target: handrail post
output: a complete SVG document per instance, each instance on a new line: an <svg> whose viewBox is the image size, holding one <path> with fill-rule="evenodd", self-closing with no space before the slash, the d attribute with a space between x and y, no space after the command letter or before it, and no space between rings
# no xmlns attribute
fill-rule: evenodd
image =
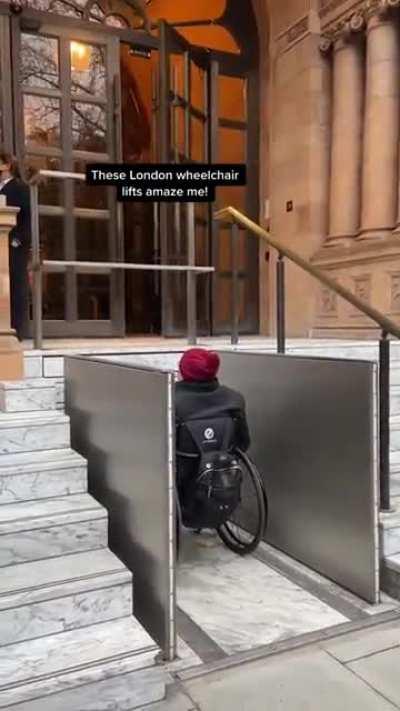
<svg viewBox="0 0 400 711"><path fill-rule="evenodd" d="M379 342L379 447L380 469L380 507L382 511L390 511L390 343L387 332L383 331Z"/></svg>
<svg viewBox="0 0 400 711"><path fill-rule="evenodd" d="M40 258L40 235L39 228L38 183L30 183L30 190L31 220L32 259L33 282L32 289L33 333L34 347L39 350L42 349L43 332L42 325L42 278Z"/></svg>
<svg viewBox="0 0 400 711"><path fill-rule="evenodd" d="M239 281L239 248L240 230L239 225L234 221L231 226L231 243L232 265L232 290L231 313L232 320L231 329L231 345L237 345L239 342L239 312L240 304Z"/></svg>
<svg viewBox="0 0 400 711"><path fill-rule="evenodd" d="M276 288L277 310L277 352L281 354L285 354L285 276L285 266L283 253L279 252L276 270Z"/></svg>
<svg viewBox="0 0 400 711"><path fill-rule="evenodd" d="M186 300L187 310L187 339L189 345L195 345L197 341L197 274L192 271L187 271L187 296ZM187 208L186 212L187 220L187 244L188 258L187 262L189 266L195 265L195 220L194 203L187 203Z"/></svg>

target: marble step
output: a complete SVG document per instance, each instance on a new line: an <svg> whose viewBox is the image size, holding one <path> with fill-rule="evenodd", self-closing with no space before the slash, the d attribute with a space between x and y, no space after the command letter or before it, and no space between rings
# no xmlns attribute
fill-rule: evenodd
<svg viewBox="0 0 400 711"><path fill-rule="evenodd" d="M390 419L390 451L391 453L400 451L400 415L392 415ZM391 462L396 460L392 457Z"/></svg>
<svg viewBox="0 0 400 711"><path fill-rule="evenodd" d="M390 412L391 416L395 416L400 414L400 385L391 385L390 390Z"/></svg>
<svg viewBox="0 0 400 711"><path fill-rule="evenodd" d="M394 386L399 386L400 384L400 361L391 359L390 372L390 383L391 387Z"/></svg>
<svg viewBox="0 0 400 711"><path fill-rule="evenodd" d="M0 410L6 412L26 412L56 409L56 389L49 381L43 378L34 378L18 381L4 381L0 382Z"/></svg>
<svg viewBox="0 0 400 711"><path fill-rule="evenodd" d="M166 684L173 683L173 678L161 667L154 666L113 677L100 682L87 684L45 697L12 706L12 711L131 711L135 709L152 711L155 703L163 700L166 695Z"/></svg>
<svg viewBox="0 0 400 711"><path fill-rule="evenodd" d="M395 472L397 473L391 473L390 478L390 490L391 496L398 497L400 496L400 472Z"/></svg>
<svg viewBox="0 0 400 711"><path fill-rule="evenodd" d="M380 577L381 585L381 589L393 598L399 600L400 598L400 553L398 554L388 555L382 560Z"/></svg>
<svg viewBox="0 0 400 711"><path fill-rule="evenodd" d="M55 558L8 566L1 569L0 584L0 646L11 644L123 617L131 617L133 608L132 591L132 575L120 561L106 548L93 551L72 554Z"/></svg>
<svg viewBox="0 0 400 711"><path fill-rule="evenodd" d="M43 704L47 695L51 695L73 688L145 669L153 665L158 650L152 639L134 617L130 617L88 626L80 629L63 632L38 639L17 643L0 648L0 708L6 709L15 704L37 699ZM143 698L147 698L145 689L139 673L138 682L142 687ZM48 700L48 708L56 709L50 702L56 697L50 696ZM71 707L71 711L77 711L81 706Z"/></svg>
<svg viewBox="0 0 400 711"><path fill-rule="evenodd" d="M391 505L393 510L387 513L380 512L379 516L380 544L381 558L385 558L393 555L400 554L400 499L394 495L395 496L391 496Z"/></svg>
<svg viewBox="0 0 400 711"><path fill-rule="evenodd" d="M87 463L85 459L71 449L52 450L6 454L0 455L0 504L14 503L22 501L28 501L43 498L58 497L76 493L84 493L87 489Z"/></svg>
<svg viewBox="0 0 400 711"><path fill-rule="evenodd" d="M0 509L0 567L74 553L107 547L108 523L107 511L89 494L74 494L68 496L2 505Z"/></svg>
<svg viewBox="0 0 400 711"><path fill-rule="evenodd" d="M0 454L48 450L53 449L64 449L70 447L70 427L69 418L64 414L55 410L27 413L0 413Z"/></svg>

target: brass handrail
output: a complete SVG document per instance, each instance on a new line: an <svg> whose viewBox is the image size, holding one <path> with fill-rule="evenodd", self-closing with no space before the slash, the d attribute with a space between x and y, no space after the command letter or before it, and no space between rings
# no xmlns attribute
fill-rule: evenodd
<svg viewBox="0 0 400 711"><path fill-rule="evenodd" d="M269 232L253 221L236 208L229 206L214 213L214 218L218 220L227 219L242 225L254 234L258 235L262 239L271 247L275 249L305 271L318 280L370 318L381 327L383 331L400 339L400 329L393 321L358 297L351 292L321 270L313 265L289 248L281 244L271 237Z"/></svg>

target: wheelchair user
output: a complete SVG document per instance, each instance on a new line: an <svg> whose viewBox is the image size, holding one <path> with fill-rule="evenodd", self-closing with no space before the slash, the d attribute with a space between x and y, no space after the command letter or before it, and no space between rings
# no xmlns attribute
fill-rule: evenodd
<svg viewBox="0 0 400 711"><path fill-rule="evenodd" d="M238 392L220 384L217 377L220 361L217 353L199 348L194 348L184 352L179 365L181 379L176 385L175 401L176 405L177 451L177 486L184 525L202 528L218 528L236 507L240 500L241 470L235 455L236 450L248 451L250 440L244 397Z"/></svg>

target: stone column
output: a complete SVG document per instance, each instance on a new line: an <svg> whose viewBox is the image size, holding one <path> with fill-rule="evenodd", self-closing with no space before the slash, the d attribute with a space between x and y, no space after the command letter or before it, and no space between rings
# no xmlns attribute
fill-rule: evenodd
<svg viewBox="0 0 400 711"><path fill-rule="evenodd" d="M329 229L327 245L339 244L349 237L358 235L360 224L362 143L364 75L364 56L363 47L358 35L340 39L335 42L333 64L333 96L332 119L331 158L330 189Z"/></svg>
<svg viewBox="0 0 400 711"><path fill-rule="evenodd" d="M359 239L376 239L390 234L396 222L397 210L399 121L400 113L399 88L400 44L396 18L374 16L368 20L367 41L367 66L363 166L362 197L362 219Z"/></svg>
<svg viewBox="0 0 400 711"><path fill-rule="evenodd" d="M10 297L9 274L9 233L16 223L16 218L19 208L7 207L5 196L0 196L0 380L13 380L23 378L23 352L14 332L10 326Z"/></svg>

